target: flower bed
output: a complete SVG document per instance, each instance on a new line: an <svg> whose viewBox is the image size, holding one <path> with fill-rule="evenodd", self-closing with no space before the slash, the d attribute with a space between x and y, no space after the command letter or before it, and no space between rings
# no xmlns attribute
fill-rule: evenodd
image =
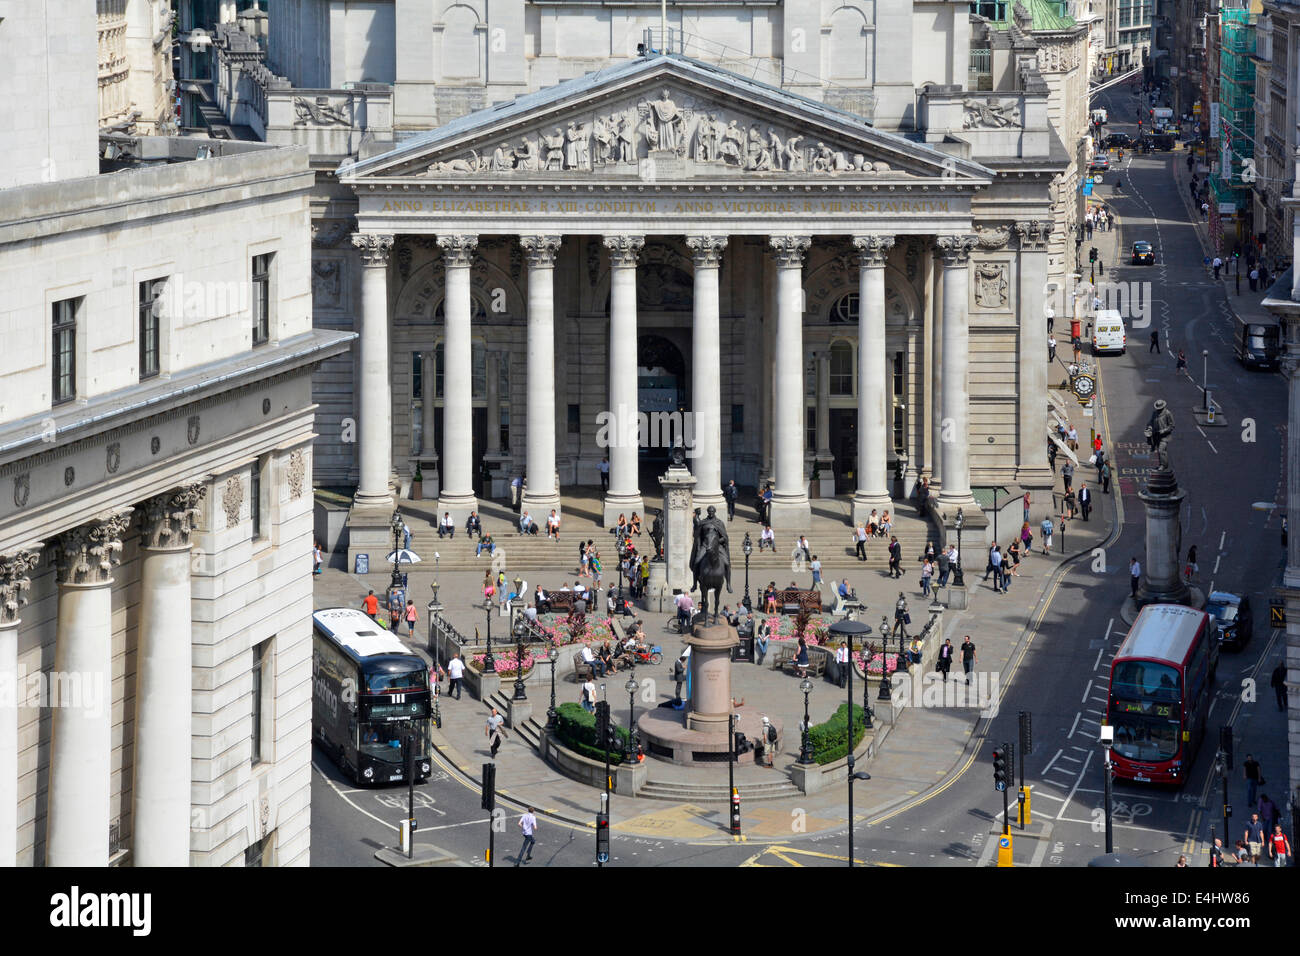
<svg viewBox="0 0 1300 956"><path fill-rule="evenodd" d="M517 668L517 654L513 650L508 653L502 654L494 654L495 673L502 676L515 676ZM536 663L545 659L545 655L536 655L526 650L523 659L523 673L526 675L531 672ZM481 673L484 667L485 654L475 654L470 659L472 666Z"/></svg>
<svg viewBox="0 0 1300 956"><path fill-rule="evenodd" d="M810 616L802 630L799 629L799 617L773 615L766 618L769 631L769 640L781 642L797 640L801 634L809 645L816 646L828 643L830 639L829 626L825 618L818 616Z"/></svg>
<svg viewBox="0 0 1300 956"><path fill-rule="evenodd" d="M572 635L568 620L568 615L561 614L538 615L537 622L547 641L558 646L576 643L601 643L615 640L609 617L598 617L588 614L580 631L576 638Z"/></svg>

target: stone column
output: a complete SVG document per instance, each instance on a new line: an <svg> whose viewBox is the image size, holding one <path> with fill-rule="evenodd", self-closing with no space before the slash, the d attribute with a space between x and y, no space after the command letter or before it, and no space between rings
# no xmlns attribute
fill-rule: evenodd
<svg viewBox="0 0 1300 956"><path fill-rule="evenodd" d="M1187 493L1177 487L1175 475L1169 470L1154 469L1148 473L1146 487L1138 493L1146 508L1145 543L1145 559L1136 598L1138 608L1153 603L1191 604L1197 607L1204 607L1204 597L1190 587L1181 574L1181 509Z"/></svg>
<svg viewBox="0 0 1300 956"><path fill-rule="evenodd" d="M471 332L472 328L471 268L478 243L477 236L449 235L439 237L437 241L443 252L446 274L444 313L444 386L443 449L438 514L449 512L457 525L462 525L471 510L477 510L477 500L473 491L472 362Z"/></svg>
<svg viewBox="0 0 1300 956"><path fill-rule="evenodd" d="M1016 480L1022 487L1051 489L1055 477L1047 463L1046 445L1048 422L1048 375L1045 297L1047 280L1048 244L1053 226L1051 221L1030 220L1015 223L1015 228L1019 241L1019 323L1018 366L1020 375L1018 389L1018 447Z"/></svg>
<svg viewBox="0 0 1300 956"><path fill-rule="evenodd" d="M603 244L609 250L611 263L611 293L609 347L609 413L613 421L606 431L610 464L610 482L604 503L603 524L608 527L614 526L620 513L630 516L632 510L644 515L644 507L639 487L638 462L639 436L638 426L637 345L637 258L644 245L644 236L604 236Z"/></svg>
<svg viewBox="0 0 1300 956"><path fill-rule="evenodd" d="M859 311L857 471L856 489L853 502L853 521L855 525L864 523L873 509L882 511L890 507L888 476L888 457L890 444L889 399L892 379L886 345L885 262L896 241L891 236L860 236L852 239L859 254Z"/></svg>
<svg viewBox="0 0 1300 956"><path fill-rule="evenodd" d="M969 324L968 307L970 254L976 243L976 236L939 236L935 246L944 260L942 329L943 373L940 384L942 394L940 429L942 478L938 503L945 516L959 508L978 509L970 492L969 455Z"/></svg>
<svg viewBox="0 0 1300 956"><path fill-rule="evenodd" d="M721 254L728 241L726 236L688 236L685 241L695 256L692 355L692 405L694 447L686 449L696 478L695 505L705 513L708 506L714 505L720 514L725 513L725 501L722 491L721 456L721 374L719 280Z"/></svg>
<svg viewBox="0 0 1300 956"><path fill-rule="evenodd" d="M925 465L929 473L930 492L936 494L942 478L943 449L941 423L943 418L940 384L943 380L942 347L941 332L942 324L941 313L943 292L941 279L934 268L938 256L936 252L931 258L931 302L938 301L938 307L931 305L927 334L929 365L929 379L924 384L930 437L929 452Z"/></svg>
<svg viewBox="0 0 1300 956"><path fill-rule="evenodd" d="M192 671L191 578L191 533L199 513L196 506L207 490L199 483L147 500L142 511L140 613L136 667L136 711L132 821L134 866L188 866L190 830Z"/></svg>
<svg viewBox="0 0 1300 956"><path fill-rule="evenodd" d="M811 236L771 236L770 245L777 267L777 290L778 308L775 353L773 359L773 370L776 380L774 459L775 483L772 505L771 526L778 531L806 531L810 524L811 512L804 475L804 383L802 262L811 242Z"/></svg>
<svg viewBox="0 0 1300 956"><path fill-rule="evenodd" d="M109 859L110 794L112 749L111 653L112 637L112 569L122 548L121 539L129 524L131 508L94 519L59 536L56 547L59 587L55 658L51 684L60 688L61 698L52 710L47 816L46 866L105 867Z"/></svg>
<svg viewBox="0 0 1300 956"><path fill-rule="evenodd" d="M554 267L561 241L561 236L521 236L520 241L528 266L527 362L526 425L527 442L525 470L528 478L522 509L539 516L549 515L551 508L560 513L560 494L555 480L556 466L555 349L554 334Z"/></svg>
<svg viewBox="0 0 1300 956"><path fill-rule="evenodd" d="M0 694L11 693L13 700L0 700L0 867L14 867L16 863L18 754L17 733L18 702L21 698L17 665L18 628L21 622L18 616L21 606L26 603L26 594L30 587L29 573L36 568L39 559L37 548L0 555Z"/></svg>
<svg viewBox="0 0 1300 956"><path fill-rule="evenodd" d="M392 463L391 396L389 362L387 268L393 242L393 235L361 233L352 236L353 245L360 251L362 263L362 317L359 348L360 379L358 391L359 401L359 484L355 497L356 504L386 507L393 503L389 485Z"/></svg>

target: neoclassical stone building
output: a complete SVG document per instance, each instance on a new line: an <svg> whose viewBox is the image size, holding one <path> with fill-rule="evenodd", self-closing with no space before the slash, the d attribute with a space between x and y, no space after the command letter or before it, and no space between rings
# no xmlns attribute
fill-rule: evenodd
<svg viewBox="0 0 1300 956"><path fill-rule="evenodd" d="M65 104L86 126L14 158L9 188L0 190L0 281L5 291L0 369L0 865L153 865L306 864L309 852L313 371L320 362L348 350L351 334L313 330L311 319L308 195L313 181L305 149L194 139L119 137L96 143L94 42L66 45L45 30L39 2L30 15L4 24L4 36L31 51L79 50L91 67L51 73L50 105ZM77 25L93 38L93 5L85 2Z"/></svg>
<svg viewBox="0 0 1300 956"><path fill-rule="evenodd" d="M317 373L316 483L355 488L372 521L419 476L457 514L485 495L504 496L511 475L527 471L532 505L549 505L564 486L594 485L605 453L617 478L607 509L616 514L655 494L664 448L612 448L602 427L618 408L691 415L707 451L692 462L722 482L776 480L784 520L798 523L807 509L808 481L864 504L909 491L921 475L946 488L945 517L979 485L1046 485L1045 286L1073 272L1084 139L1087 32L1054 4L994 4L992 23L980 4L950 0L773 0L668 4L666 25L658 3L409 0L366 6L306 1L281 3L271 13L266 63L249 61L245 43L220 33L213 50L227 116L273 142L309 143L318 180L313 200L313 302L317 327L360 331L365 346Z"/></svg>

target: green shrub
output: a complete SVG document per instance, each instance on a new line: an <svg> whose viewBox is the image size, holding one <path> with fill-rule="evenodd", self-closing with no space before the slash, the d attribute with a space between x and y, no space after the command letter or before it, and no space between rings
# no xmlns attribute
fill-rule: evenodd
<svg viewBox="0 0 1300 956"><path fill-rule="evenodd" d="M824 765L845 757L850 751L848 740L848 704L842 704L833 715L824 723L812 726L809 731L809 743L814 761L819 765ZM864 711L859 704L853 706L853 735L852 746L856 747L860 742L865 731Z"/></svg>
<svg viewBox="0 0 1300 956"><path fill-rule="evenodd" d="M564 746L586 757L603 762L605 758L605 751L602 744L597 738L595 714L587 711L578 703L567 702L556 707L556 736ZM609 752L609 763L613 765L620 764L630 736L627 728L615 724L616 749Z"/></svg>

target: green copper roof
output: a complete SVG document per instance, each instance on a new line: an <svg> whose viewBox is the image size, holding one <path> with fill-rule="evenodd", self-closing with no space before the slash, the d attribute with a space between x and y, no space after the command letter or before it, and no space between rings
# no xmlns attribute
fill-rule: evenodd
<svg viewBox="0 0 1300 956"><path fill-rule="evenodd" d="M1076 26L1076 21L1066 12L1067 4L1051 0L1018 0L1019 4L1027 9L1032 18L1032 30L1041 31L1067 30ZM990 24L998 29L1008 29L1008 22L997 22ZM1012 18L1009 8L1008 21Z"/></svg>

